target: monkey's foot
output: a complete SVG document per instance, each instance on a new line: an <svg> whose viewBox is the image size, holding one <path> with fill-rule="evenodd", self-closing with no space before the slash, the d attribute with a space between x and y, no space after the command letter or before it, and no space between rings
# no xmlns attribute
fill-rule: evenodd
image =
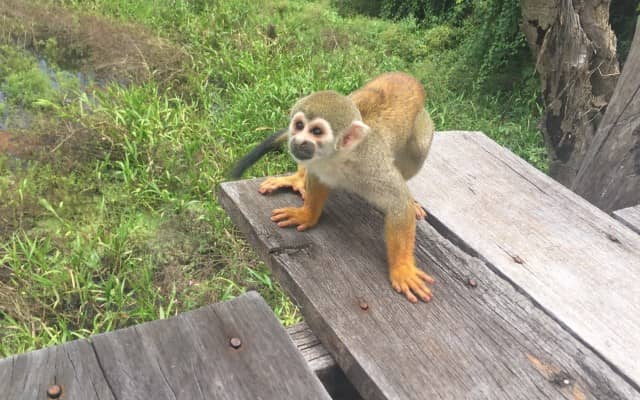
<svg viewBox="0 0 640 400"><path fill-rule="evenodd" d="M312 227L317 223L319 216L314 215L311 209L303 206L298 208L284 208L273 210L271 220L278 223L276 224L281 227L297 226L297 231L302 231Z"/></svg>
<svg viewBox="0 0 640 400"><path fill-rule="evenodd" d="M304 175L298 174L294 174L289 176L277 177L270 177L263 181L259 188L259 192L264 195L269 194L281 188L290 188L294 191L299 193L304 200L305 196L305 180Z"/></svg>
<svg viewBox="0 0 640 400"><path fill-rule="evenodd" d="M427 274L413 265L402 264L390 267L390 278L392 286L398 293L403 293L411 303L415 303L418 301L416 295L425 302L429 302L433 296L430 289L426 284L432 284L436 281L432 277Z"/></svg>
<svg viewBox="0 0 640 400"><path fill-rule="evenodd" d="M416 213L416 219L420 220L421 219L426 219L427 215L426 211L424 209L418 202L414 200L414 205Z"/></svg>

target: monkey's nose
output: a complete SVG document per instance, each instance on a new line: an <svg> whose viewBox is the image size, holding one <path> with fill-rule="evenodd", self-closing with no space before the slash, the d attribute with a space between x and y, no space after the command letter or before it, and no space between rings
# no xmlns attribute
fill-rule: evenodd
<svg viewBox="0 0 640 400"><path fill-rule="evenodd" d="M294 157L299 160L307 160L312 158L314 153L314 144L308 141L304 141L301 143L295 143L295 142L291 144L291 151Z"/></svg>

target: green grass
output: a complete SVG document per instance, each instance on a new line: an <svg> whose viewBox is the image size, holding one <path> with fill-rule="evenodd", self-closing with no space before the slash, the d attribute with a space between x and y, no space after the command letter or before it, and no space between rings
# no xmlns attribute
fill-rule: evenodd
<svg viewBox="0 0 640 400"><path fill-rule="evenodd" d="M12 354L167 316L236 296L249 288L259 290L285 325L300 321L300 315L232 225L215 198L215 190L234 161L272 131L286 123L287 110L300 95L329 87L347 93L382 71L403 70L414 74L426 84L429 108L438 130L481 130L544 170L544 149L537 129L536 82L531 70L519 71L511 88L486 92L464 78L461 71L474 66L458 64L461 29L444 26L422 27L411 21L390 22L358 16L342 17L325 1L231 1L117 0L67 1L64 6L73 13L90 13L122 24L139 23L190 55L175 83L154 78L124 86L114 82L82 89L72 79L56 91L47 84L30 53L4 46L0 53L13 64L0 63L0 87L9 97L8 108L21 104L38 116L29 129L15 131L37 143L53 129L56 133L53 145L37 147L33 154L0 156L0 223L10 228L0 231L0 356ZM269 155L249 171L248 175L261 176L293 170L294 164L284 152ZM268 38L268 25L274 25L278 37ZM65 54L61 49L44 46L48 53Z"/></svg>

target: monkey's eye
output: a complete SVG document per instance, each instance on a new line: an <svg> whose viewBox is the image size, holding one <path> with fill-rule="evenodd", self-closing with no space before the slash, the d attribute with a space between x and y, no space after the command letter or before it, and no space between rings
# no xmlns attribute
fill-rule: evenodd
<svg viewBox="0 0 640 400"><path fill-rule="evenodd" d="M321 136L322 134L322 129L318 127L315 127L311 129L311 133L315 136Z"/></svg>
<svg viewBox="0 0 640 400"><path fill-rule="evenodd" d="M297 130L302 130L304 127L304 123L301 121L297 121L295 124L296 131Z"/></svg>

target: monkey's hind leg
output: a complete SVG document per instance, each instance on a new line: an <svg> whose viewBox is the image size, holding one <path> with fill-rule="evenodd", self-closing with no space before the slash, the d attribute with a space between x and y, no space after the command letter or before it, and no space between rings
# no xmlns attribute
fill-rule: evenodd
<svg viewBox="0 0 640 400"><path fill-rule="evenodd" d="M291 175L280 177L270 177L262 182L259 188L259 192L264 195L269 194L281 188L290 188L294 191L299 193L304 200L306 194L305 181L306 170L302 165L298 165L298 169L296 173Z"/></svg>
<svg viewBox="0 0 640 400"><path fill-rule="evenodd" d="M405 181L416 175L422 167L427 156L432 142L434 130L433 123L427 111L423 109L416 116L414 123L412 134L399 155L398 153L394 163L402 175ZM414 200L414 204L416 219L423 219L427 217L427 213L418 202Z"/></svg>
<svg viewBox="0 0 640 400"><path fill-rule="evenodd" d="M416 267L414 253L416 222L414 218L414 207L408 204L400 215L391 213L387 214L385 218L385 237L389 266L389 274L392 287L399 293L403 293L410 302L417 303L417 297L426 302L432 300L432 294L427 284L433 284L435 281L432 277Z"/></svg>

